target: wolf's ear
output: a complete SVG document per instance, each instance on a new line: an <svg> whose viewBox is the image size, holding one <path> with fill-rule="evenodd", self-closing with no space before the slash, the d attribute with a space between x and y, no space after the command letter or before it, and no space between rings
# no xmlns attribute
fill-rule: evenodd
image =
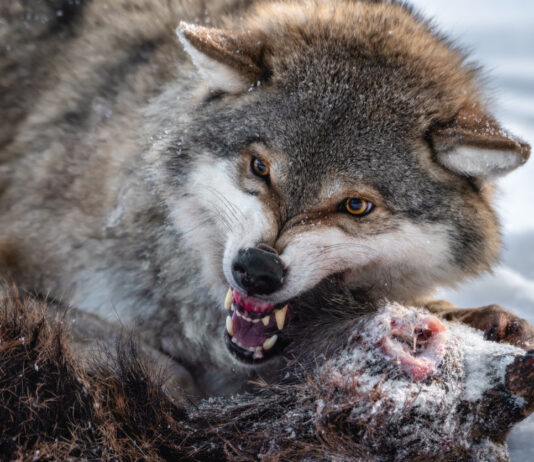
<svg viewBox="0 0 534 462"><path fill-rule="evenodd" d="M177 34L186 51L190 56L201 76L210 89L227 91L233 93L242 91L250 87L254 83L261 80L264 74L261 61L263 56L264 42L260 36L252 32L237 32L200 26L181 22L177 29Z"/></svg>
<svg viewBox="0 0 534 462"><path fill-rule="evenodd" d="M530 153L530 146L502 129L496 121L488 114L475 107L470 107L459 112L453 121L445 125L434 128L431 132L431 137L439 162L448 169L465 176L481 179L492 179L503 175L518 167L526 162Z"/></svg>

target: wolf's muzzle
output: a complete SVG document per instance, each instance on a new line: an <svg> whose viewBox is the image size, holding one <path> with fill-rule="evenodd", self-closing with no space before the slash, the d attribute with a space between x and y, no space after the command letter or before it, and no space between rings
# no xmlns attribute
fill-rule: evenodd
<svg viewBox="0 0 534 462"><path fill-rule="evenodd" d="M282 287L286 270L283 263L278 255L270 251L257 248L247 248L240 250L232 265L232 273L235 280L240 287L250 296L271 294Z"/></svg>

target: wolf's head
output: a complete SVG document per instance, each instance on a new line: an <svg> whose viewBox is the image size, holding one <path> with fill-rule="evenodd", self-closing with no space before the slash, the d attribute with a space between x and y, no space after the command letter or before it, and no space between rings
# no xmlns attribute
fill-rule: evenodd
<svg viewBox="0 0 534 462"><path fill-rule="evenodd" d="M207 283L221 297L224 285L232 287L226 298L228 345L240 359L259 362L280 349L281 331L292 315L291 300L318 287L326 278L335 279L343 286L406 303L430 292L438 285L451 285L489 269L499 256L498 224L490 203L492 180L525 163L530 147L503 131L483 106L476 79L476 70L465 63L465 58L405 7L395 3L338 1L283 2L261 4L246 17L241 27L219 29L183 24L177 29L181 41L199 72L200 91L194 78L188 80L192 90L187 98L166 103L177 116L168 118L163 157L158 155L165 185L163 189L171 217L198 256Z"/></svg>

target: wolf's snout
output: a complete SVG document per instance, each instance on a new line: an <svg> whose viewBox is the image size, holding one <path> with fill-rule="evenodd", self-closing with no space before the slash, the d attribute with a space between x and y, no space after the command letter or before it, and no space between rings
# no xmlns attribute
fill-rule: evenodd
<svg viewBox="0 0 534 462"><path fill-rule="evenodd" d="M273 252L257 248L247 248L240 250L232 265L232 273L235 280L240 287L249 295L263 295L270 294L281 288L284 282L285 268L283 263L279 257Z"/></svg>

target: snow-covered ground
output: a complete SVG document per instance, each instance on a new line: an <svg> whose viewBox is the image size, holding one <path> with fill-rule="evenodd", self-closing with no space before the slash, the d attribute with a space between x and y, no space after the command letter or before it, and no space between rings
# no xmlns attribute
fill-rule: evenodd
<svg viewBox="0 0 534 462"><path fill-rule="evenodd" d="M504 126L534 146L534 0L411 0L413 4L427 17L433 17L439 29L443 31L471 50L471 55L485 70L488 78L487 87L493 99L492 109ZM500 190L497 196L498 209L502 220L505 246L502 263L492 274L470 282L454 291L444 291L441 295L461 306L471 307L497 303L511 309L534 324L534 158L526 165L499 182ZM534 461L534 416L512 431L508 441L513 462Z"/></svg>

